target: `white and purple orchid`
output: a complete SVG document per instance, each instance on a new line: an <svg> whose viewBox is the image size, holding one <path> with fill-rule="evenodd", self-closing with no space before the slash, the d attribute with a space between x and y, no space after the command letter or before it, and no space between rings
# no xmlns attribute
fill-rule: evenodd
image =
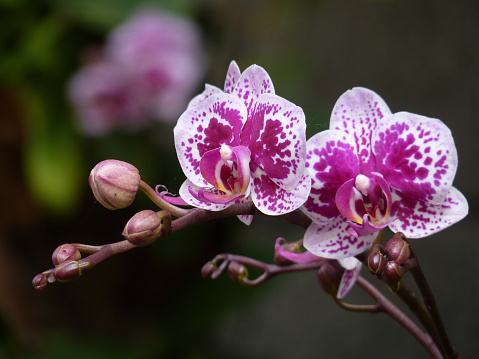
<svg viewBox="0 0 479 359"><path fill-rule="evenodd" d="M308 140L306 166L312 178L311 194L302 209L313 221L305 233L304 246L312 253L322 257L339 259L354 256L368 249L374 240L376 232L388 226L394 232L400 231L410 238L425 237L441 230L461 220L468 212L467 200L452 184L457 168L457 153L450 130L439 120L405 112L392 113L381 97L372 91L364 88L355 88L343 94L338 100L333 110L330 122L330 129L319 133Z"/></svg>
<svg viewBox="0 0 479 359"><path fill-rule="evenodd" d="M252 201L261 212L270 215L280 215L297 209L304 203L309 194L311 182L305 167L306 152L305 117L301 108L275 94L272 82L267 72L256 64L251 66L241 73L235 61L230 64L225 83L224 91L211 85L206 85L205 91L193 99L186 110L179 119L174 131L175 144L180 164L187 178L180 189L180 195L184 201L193 206L215 211L221 210L234 203ZM239 217L247 224L252 220L250 216Z"/></svg>

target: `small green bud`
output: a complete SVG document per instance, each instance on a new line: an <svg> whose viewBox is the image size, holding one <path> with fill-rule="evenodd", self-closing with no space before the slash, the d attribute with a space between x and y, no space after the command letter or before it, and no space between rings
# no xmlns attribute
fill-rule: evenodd
<svg viewBox="0 0 479 359"><path fill-rule="evenodd" d="M78 261L68 261L62 263L55 268L54 277L60 282L64 282L71 281L71 280L79 278L82 274L81 267Z"/></svg>
<svg viewBox="0 0 479 359"><path fill-rule="evenodd" d="M52 255L52 260L54 265L57 266L62 263L69 260L77 261L81 258L81 254L79 250L74 246L71 244L64 244L56 248Z"/></svg>
<svg viewBox="0 0 479 359"><path fill-rule="evenodd" d="M386 244L385 249L392 259L396 260L397 262L401 264L405 262L409 259L411 253L409 245L405 239L404 235L398 231L393 238L389 240Z"/></svg>
<svg viewBox="0 0 479 359"><path fill-rule="evenodd" d="M248 271L246 267L242 264L238 262L234 261L231 261L228 266L228 274L231 279L237 282L241 282L248 277Z"/></svg>
<svg viewBox="0 0 479 359"><path fill-rule="evenodd" d="M337 294L344 270L337 265L336 266L337 262L327 261L318 269L317 276L318 281L323 290L327 293L334 296Z"/></svg>
<svg viewBox="0 0 479 359"><path fill-rule="evenodd" d="M136 213L127 223L124 228L122 236L135 246L146 246L155 242L159 237L162 230L163 220L159 215L159 214L151 210L143 210L143 211Z"/></svg>
<svg viewBox="0 0 479 359"><path fill-rule="evenodd" d="M97 164L90 173L89 179L89 183L95 197L103 206L110 210L114 210L128 207L134 201L141 180L138 169L132 165L123 161L113 160L106 160Z"/></svg>

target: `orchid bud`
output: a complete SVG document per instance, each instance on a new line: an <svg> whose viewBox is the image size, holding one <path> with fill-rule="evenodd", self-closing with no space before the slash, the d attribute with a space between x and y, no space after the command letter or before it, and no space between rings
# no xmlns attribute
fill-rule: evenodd
<svg viewBox="0 0 479 359"><path fill-rule="evenodd" d="M128 207L134 200L140 184L140 177L138 169L132 165L123 161L113 160L106 160L97 164L90 173L89 179L89 183L95 197L103 206L110 210L114 210Z"/></svg>
<svg viewBox="0 0 479 359"><path fill-rule="evenodd" d="M406 238L400 233L396 233L396 235L386 243L385 249L392 259L396 260L397 262L401 264L405 262L409 259L411 253L409 245L403 238Z"/></svg>
<svg viewBox="0 0 479 359"><path fill-rule="evenodd" d="M210 261L203 266L201 272L204 279L209 278L210 278L213 273L217 268L216 264L214 262Z"/></svg>
<svg viewBox="0 0 479 359"><path fill-rule="evenodd" d="M318 281L322 288L325 292L331 295L336 295L340 284L343 273L343 270L337 266L334 265L334 262L330 261L327 261L318 269L317 276Z"/></svg>
<svg viewBox="0 0 479 359"><path fill-rule="evenodd" d="M78 261L66 261L68 262L64 262L57 266L55 270L54 275L59 282L64 282L79 278L80 277L82 273L80 265Z"/></svg>
<svg viewBox="0 0 479 359"><path fill-rule="evenodd" d="M136 213L126 224L122 233L123 237L129 241L132 244L136 246L146 246L152 244L159 238L163 225L163 218L157 213L151 210L143 210L143 211Z"/></svg>
<svg viewBox="0 0 479 359"><path fill-rule="evenodd" d="M228 266L228 274L231 279L237 282L241 282L248 277L248 271L246 267L242 264L238 262L234 261L231 261Z"/></svg>
<svg viewBox="0 0 479 359"><path fill-rule="evenodd" d="M367 264L371 274L377 275L380 279L383 275L386 267L387 262L387 258L384 253L384 249L380 244L376 244L372 249L368 257Z"/></svg>
<svg viewBox="0 0 479 359"><path fill-rule="evenodd" d="M39 290L43 290L46 286L48 283L48 277L46 274L42 273L40 273L33 278L32 283L35 289Z"/></svg>
<svg viewBox="0 0 479 359"><path fill-rule="evenodd" d="M71 244L64 244L56 248L52 255L52 260L54 265L57 266L62 263L70 260L77 261L81 258L81 254L79 250L74 246Z"/></svg>
<svg viewBox="0 0 479 359"><path fill-rule="evenodd" d="M388 285L392 286L396 286L402 278L403 274L403 270L401 266L398 262L393 260L394 261L389 261L386 266L384 274L384 280Z"/></svg>

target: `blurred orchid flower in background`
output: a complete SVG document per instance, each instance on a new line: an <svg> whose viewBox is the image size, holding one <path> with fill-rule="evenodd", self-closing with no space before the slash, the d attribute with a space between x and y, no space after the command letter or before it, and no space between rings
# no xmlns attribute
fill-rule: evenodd
<svg viewBox="0 0 479 359"><path fill-rule="evenodd" d="M69 82L68 96L76 111L79 129L85 134L91 136L101 136L118 129L129 131L139 130L147 127L152 119L164 122L173 122L180 116L205 73L206 58L202 45L200 30L187 18L153 8L142 8L129 19L111 32L99 57L78 71Z"/></svg>

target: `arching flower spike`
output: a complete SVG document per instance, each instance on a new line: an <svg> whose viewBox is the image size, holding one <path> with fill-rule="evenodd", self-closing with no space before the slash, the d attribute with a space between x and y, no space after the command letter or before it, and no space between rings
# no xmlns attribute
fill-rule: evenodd
<svg viewBox="0 0 479 359"><path fill-rule="evenodd" d="M394 232L403 232L410 238L424 237L439 231L457 222L468 213L467 200L452 184L457 168L457 153L450 130L439 120L405 112L392 114L385 102L373 91L363 88L355 88L348 91L339 98L332 113L330 129L317 134L308 140L306 166L312 176L312 187L310 196L302 209L314 221L305 233L304 246L315 255L330 258L343 258L357 255L370 247L376 232L388 226Z"/></svg>
<svg viewBox="0 0 479 359"><path fill-rule="evenodd" d="M262 212L269 215L278 215L292 211L301 206L307 198L310 188L310 179L305 167L306 145L304 113L301 108L275 94L271 79L264 69L254 64L241 73L236 63L232 62L226 77L224 91L207 84L204 92L193 99L187 109L179 119L174 131L176 148L180 164L187 178L180 189L180 196L190 205L210 210L221 210L234 203L253 201L256 207ZM240 217L246 224L252 220L250 216Z"/></svg>

